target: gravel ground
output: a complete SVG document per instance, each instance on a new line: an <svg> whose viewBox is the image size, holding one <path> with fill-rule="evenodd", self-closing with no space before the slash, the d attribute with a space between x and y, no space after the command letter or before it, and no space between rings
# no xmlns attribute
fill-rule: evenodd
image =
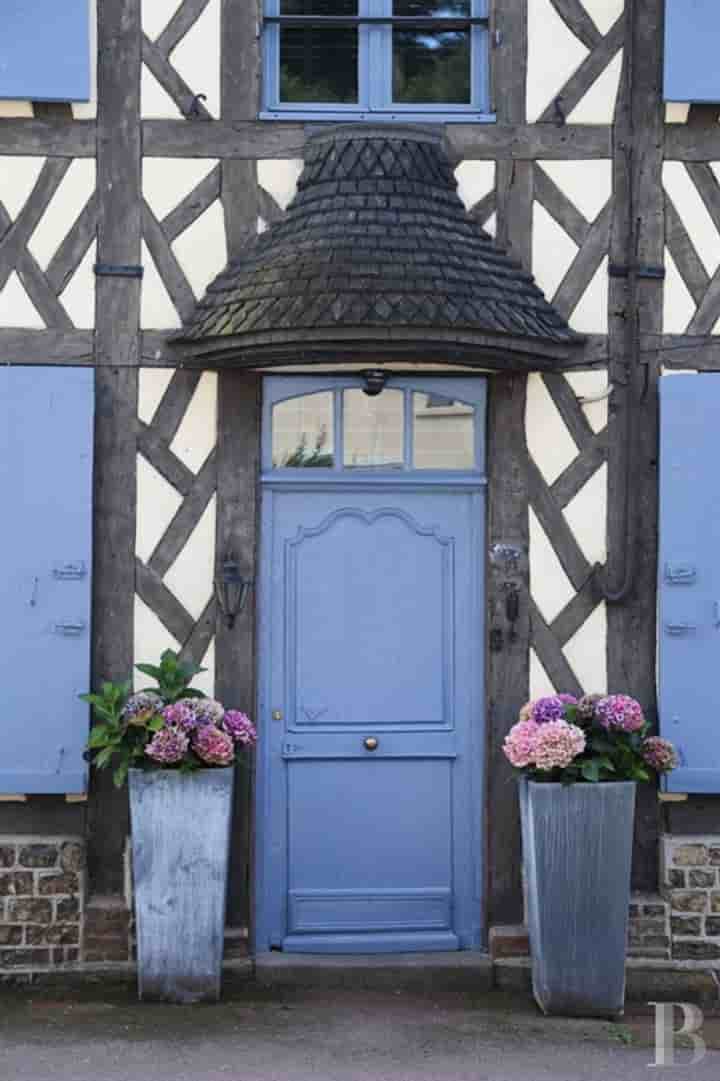
<svg viewBox="0 0 720 1081"><path fill-rule="evenodd" d="M542 1017L529 999L497 992L476 997L452 992L427 996L379 992L237 992L218 1006L178 1007L137 1003L131 991L99 985L93 989L0 987L0 1081L318 1081L534 1081L637 1080L655 1076L647 1071L653 1059L653 1018L647 1013L631 1013L620 1023ZM710 1047L702 1064L688 1066L689 1050L677 1049L678 1065L657 1071L666 1081L720 1081L720 1018L707 1018L703 1033Z"/></svg>

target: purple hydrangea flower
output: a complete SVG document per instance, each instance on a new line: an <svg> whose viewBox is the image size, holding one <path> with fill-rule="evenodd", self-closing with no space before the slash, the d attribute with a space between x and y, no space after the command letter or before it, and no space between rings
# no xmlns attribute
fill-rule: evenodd
<svg viewBox="0 0 720 1081"><path fill-rule="evenodd" d="M553 721L566 720L565 707L569 704L575 704L577 700L573 696L564 694L543 697L536 700L533 705L531 719L537 724L543 724Z"/></svg>
<svg viewBox="0 0 720 1081"><path fill-rule="evenodd" d="M175 728L183 732L187 733L191 731L195 728L197 722L194 714L188 707L186 702L182 701L168 705L163 709L162 714L165 723L168 727Z"/></svg>
<svg viewBox="0 0 720 1081"><path fill-rule="evenodd" d="M204 762L209 765L227 766L232 764L235 754L235 747L232 737L225 732L212 725L203 725L194 730L192 742L192 747L196 755Z"/></svg>
<svg viewBox="0 0 720 1081"><path fill-rule="evenodd" d="M604 697L595 705L595 715L600 724L607 729L615 729L627 732L634 732L640 730L646 722L640 704L631 697L619 694Z"/></svg>
<svg viewBox="0 0 720 1081"><path fill-rule="evenodd" d="M669 741L657 736L653 736L646 739L643 743L641 753L646 763L659 773L670 772L679 765L679 757L675 746Z"/></svg>
<svg viewBox="0 0 720 1081"><path fill-rule="evenodd" d="M171 765L180 762L188 751L189 741L187 734L175 728L167 727L159 730L145 748L145 754L162 765Z"/></svg>
<svg viewBox="0 0 720 1081"><path fill-rule="evenodd" d="M121 715L123 721L132 726L143 726L154 715L161 712L164 706L164 701L159 695L152 691L143 691L132 695L126 702Z"/></svg>
<svg viewBox="0 0 720 1081"><path fill-rule="evenodd" d="M235 742L245 746L253 746L257 740L257 732L255 727L245 713L235 710L229 710L225 713L222 725L223 729L232 737Z"/></svg>

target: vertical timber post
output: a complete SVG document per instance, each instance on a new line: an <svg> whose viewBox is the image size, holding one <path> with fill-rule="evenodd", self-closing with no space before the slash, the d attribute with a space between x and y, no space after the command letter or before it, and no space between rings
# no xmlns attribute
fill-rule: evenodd
<svg viewBox="0 0 720 1081"><path fill-rule="evenodd" d="M218 569L225 555L231 551L238 557L242 573L256 581L257 521L256 507L258 484L260 423L260 380L258 375L221 370L218 385L218 462L216 546ZM222 118L226 122L255 120L258 111L260 70L258 45L261 14L258 0L222 0L222 51L221 82ZM219 612L216 633L216 693L220 699L254 716L256 701L255 604L256 588L252 587L246 607L230 629ZM239 773L236 785L229 882L228 922L246 926L251 920L250 873L254 832L252 820L252 779L250 773ZM238 255L257 230L258 206L257 166L255 161L227 158L222 161L222 195L229 259Z"/></svg>
<svg viewBox="0 0 720 1081"><path fill-rule="evenodd" d="M657 476L659 352L641 352L641 341L660 340L663 318L663 281L644 277L631 286L632 278L611 278L609 323L610 379L616 388L611 400L608 433L608 541L610 553L618 553L617 564L622 566L627 558L625 514L626 485L631 484L628 503L635 516L633 544L634 582L628 598L621 604L608 604L608 689L629 693L645 705L652 720L656 715L656 595L658 508ZM634 0L626 5L629 21L626 31L622 91L616 118L614 154L615 207L611 245L611 262L625 264L634 259L639 265L662 266L664 259L664 200L662 182L664 115L662 95L663 0ZM657 889L658 804L652 786L639 786L633 864L633 887L644 890ZM629 382L635 390L634 437L632 449L625 440L625 411L628 407L628 392L622 385ZM637 319L634 351L628 348L627 320ZM632 246L631 206L637 245Z"/></svg>
<svg viewBox="0 0 720 1081"><path fill-rule="evenodd" d="M489 646L487 677L487 714L488 736L486 806L488 922L522 922L521 851L517 785L502 752L503 738L529 693L529 646L530 636L528 551L529 545L528 500L526 468L525 412L527 381L525 375L489 375L488 454L488 543L509 545L519 549L520 557L514 567L490 560L487 577ZM494 54L495 99L498 123L523 124L526 116L527 26L527 0L510 0L503 5L499 22L503 43ZM530 270L531 264L533 166L531 161L507 160L497 162L498 241ZM516 638L510 642L505 607L508 586L519 590L521 616L515 626Z"/></svg>
<svg viewBox="0 0 720 1081"><path fill-rule="evenodd" d="M127 679L132 673L135 545L137 390L139 346L140 280L111 276L96 278L96 395L94 516L93 681ZM113 265L138 265L141 253L141 135L140 120L141 0L115 0L98 5L98 111L97 130L98 262ZM129 826L127 792L115 790L109 772L95 772L92 777L88 815L89 874L93 892L119 894L124 886L123 853Z"/></svg>

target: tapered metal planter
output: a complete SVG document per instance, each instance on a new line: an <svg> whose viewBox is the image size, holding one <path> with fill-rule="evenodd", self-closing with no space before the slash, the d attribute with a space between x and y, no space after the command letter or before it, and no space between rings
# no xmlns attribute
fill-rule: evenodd
<svg viewBox="0 0 720 1081"><path fill-rule="evenodd" d="M520 797L527 913L532 959L533 994L544 1013L594 1017L618 1017L624 1010L626 948L635 796L634 782L565 784L520 782Z"/></svg>
<svg viewBox="0 0 720 1081"><path fill-rule="evenodd" d="M129 771L134 891L137 938L139 998L181 1003L219 1000L220 995L234 768L218 768L183 774L173 771Z"/></svg>

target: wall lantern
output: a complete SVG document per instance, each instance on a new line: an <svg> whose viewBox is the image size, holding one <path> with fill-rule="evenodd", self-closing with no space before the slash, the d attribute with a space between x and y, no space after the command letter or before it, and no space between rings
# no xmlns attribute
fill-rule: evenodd
<svg viewBox="0 0 720 1081"><path fill-rule="evenodd" d="M235 555L229 554L222 563L220 572L215 578L215 589L218 605L225 618L227 627L233 629L237 616L244 608L253 580L245 577L241 574L239 564Z"/></svg>

